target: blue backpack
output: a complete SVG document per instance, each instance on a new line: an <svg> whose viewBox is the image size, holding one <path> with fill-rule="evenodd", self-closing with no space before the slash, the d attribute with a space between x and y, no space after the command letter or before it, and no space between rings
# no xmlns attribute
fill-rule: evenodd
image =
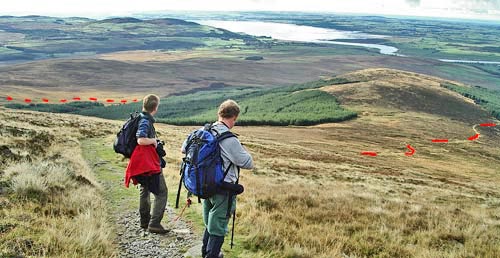
<svg viewBox="0 0 500 258"><path fill-rule="evenodd" d="M207 124L204 128L195 131L190 134L187 139L187 144L185 148L185 156L182 163L180 172L181 176L176 203L176 207L178 207L181 185L183 184L189 193L203 199L209 198L216 194L223 182L232 164L224 171L222 166L223 162L220 151L219 144L222 140L236 136L232 133L228 131L220 134L213 130L211 125ZM216 136L212 135L212 131L216 132Z"/></svg>

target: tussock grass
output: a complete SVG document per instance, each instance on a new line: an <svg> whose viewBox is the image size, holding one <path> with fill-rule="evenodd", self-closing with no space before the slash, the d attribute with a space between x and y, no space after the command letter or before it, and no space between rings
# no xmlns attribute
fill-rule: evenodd
<svg viewBox="0 0 500 258"><path fill-rule="evenodd" d="M488 214L489 208L476 208L472 201L468 203L467 208L458 208L454 202L439 205L413 199L389 198L365 191L360 187L349 188L342 184L328 183L320 186L313 184L286 184L265 183L260 179L253 177L244 180L252 191L241 197L242 204L239 208L239 218L245 230L245 249L264 257L341 257L345 255L352 257L496 257L500 252L499 223ZM274 189L269 194L268 189Z"/></svg>
<svg viewBox="0 0 500 258"><path fill-rule="evenodd" d="M50 257L112 257L116 255L113 240L113 226L108 220L107 205L102 197L102 189L94 178L90 169L81 154L78 138L86 138L85 132L96 134L91 128L97 124L92 120L87 120L75 117L71 118L54 115L50 117L38 116L34 113L18 114L20 113L1 112L2 121L13 121L7 135L3 129L4 137L0 145L7 146L12 153L23 158L5 160L0 169L0 204L0 257L23 256ZM37 142L40 148L31 148L30 142ZM40 142L39 135L45 135L46 142ZM50 131L45 130L47 126L58 127ZM104 124L99 124L101 129L105 128Z"/></svg>

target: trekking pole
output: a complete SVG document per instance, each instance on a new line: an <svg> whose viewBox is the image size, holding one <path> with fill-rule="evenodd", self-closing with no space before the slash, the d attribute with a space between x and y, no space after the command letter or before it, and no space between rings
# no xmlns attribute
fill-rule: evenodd
<svg viewBox="0 0 500 258"><path fill-rule="evenodd" d="M231 242L230 246L232 250L233 247L234 245L234 236L235 224L236 210L236 206L233 213L233 222L232 231ZM236 181L236 184L240 184L239 183L240 167L237 167L238 173L238 177ZM236 195L234 198L236 199Z"/></svg>
<svg viewBox="0 0 500 258"><path fill-rule="evenodd" d="M175 207L176 209L179 208L179 203L181 188L182 184L183 176L181 176L179 184L178 191L176 199L176 205Z"/></svg>
<svg viewBox="0 0 500 258"><path fill-rule="evenodd" d="M176 205L175 207L176 209L179 208L179 201L180 195L182 184L183 179L184 175L183 170L184 172L185 163L183 162L180 169L180 178L178 190L176 200Z"/></svg>
<svg viewBox="0 0 500 258"><path fill-rule="evenodd" d="M232 233L230 246L231 248L232 249L234 245L234 235L235 225L236 209L235 209L233 213L233 220Z"/></svg>
<svg viewBox="0 0 500 258"><path fill-rule="evenodd" d="M187 199L187 203L186 204L183 208L181 212L173 221L176 222L181 216L182 218L182 216L184 212L187 207L191 207L190 206L192 202L190 199Z"/></svg>

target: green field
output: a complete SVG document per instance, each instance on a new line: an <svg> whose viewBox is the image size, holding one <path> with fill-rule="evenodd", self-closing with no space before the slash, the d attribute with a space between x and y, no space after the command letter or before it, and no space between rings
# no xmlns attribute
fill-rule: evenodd
<svg viewBox="0 0 500 258"><path fill-rule="evenodd" d="M291 86L269 89L249 88L232 88L201 91L184 95L167 97L161 101L161 105L156 117L159 122L177 125L200 125L215 120L218 106L222 101L230 98L238 101L241 107L241 118L238 122L242 125L311 125L330 122L337 122L355 118L357 114L339 106L334 96L316 89L322 86L347 83L346 79L332 79ZM75 102L64 104L33 104L29 105L19 104L8 104L7 108L26 109L48 112L68 113L100 117L110 119L126 119L129 113L141 110L141 103L106 106L100 103L84 102Z"/></svg>

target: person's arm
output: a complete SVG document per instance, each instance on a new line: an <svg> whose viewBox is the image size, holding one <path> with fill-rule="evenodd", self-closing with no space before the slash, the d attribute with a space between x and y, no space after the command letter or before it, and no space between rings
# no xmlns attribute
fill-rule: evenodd
<svg viewBox="0 0 500 258"><path fill-rule="evenodd" d="M243 147L238 139L233 137L234 138L228 138L224 140L220 143L222 151L227 158L235 165L241 168L246 169L252 169L254 166L252 157L244 147Z"/></svg>
<svg viewBox="0 0 500 258"><path fill-rule="evenodd" d="M184 140L184 141L181 147L181 153L184 154L186 153L187 141L189 139Z"/></svg>
<svg viewBox="0 0 500 258"><path fill-rule="evenodd" d="M155 145L156 148L157 144L157 140L153 138L138 138L137 141L138 144L141 145Z"/></svg>
<svg viewBox="0 0 500 258"><path fill-rule="evenodd" d="M138 129L136 134L137 140L138 145L154 145L156 149L157 145L157 140L154 138L148 138L148 133L150 130L151 125L147 119L141 119L139 123Z"/></svg>

